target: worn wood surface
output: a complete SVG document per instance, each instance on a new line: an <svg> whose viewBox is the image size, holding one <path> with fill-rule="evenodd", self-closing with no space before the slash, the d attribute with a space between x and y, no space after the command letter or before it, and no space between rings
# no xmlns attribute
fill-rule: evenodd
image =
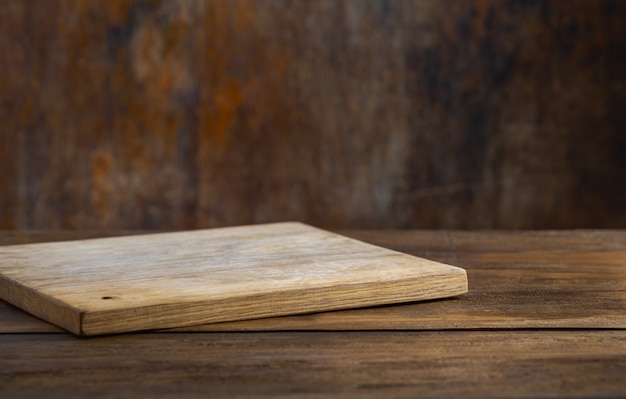
<svg viewBox="0 0 626 399"><path fill-rule="evenodd" d="M498 397L623 397L626 390L626 376L625 263L626 231L478 232L456 231L389 231L343 231L354 238L442 261L451 260L467 268L471 292L459 299L345 312L332 312L315 316L267 320L277 329L333 329L350 331L245 331L249 326L230 324L231 332L171 330L80 339L0 303L0 396L13 398L46 397L140 398L145 397L331 397L465 397L469 398ZM0 232L0 244L81 238L81 232L14 232ZM85 237L112 236L115 231L83 233ZM251 330L272 329L267 325L256 325Z"/></svg>
<svg viewBox="0 0 626 399"><path fill-rule="evenodd" d="M455 299L307 315L188 327L177 331L262 331L285 330L413 330L555 328L611 328L626 329L626 231L491 232L437 231L341 231L346 235L368 242L438 261L461 266L467 270L470 290L468 294ZM60 332L57 328L0 301L0 332ZM0 244L60 239L79 239L82 233L74 232L59 233L3 232L0 236ZM97 232L84 233L91 237L99 236ZM101 232L109 236L115 232Z"/></svg>
<svg viewBox="0 0 626 399"><path fill-rule="evenodd" d="M58 229L131 228L186 229L293 219L324 227L515 228L626 227L625 141L626 109L626 2L619 0L524 1L510 0L426 0L298 1L208 0L22 1L0 1L0 228Z"/></svg>
<svg viewBox="0 0 626 399"><path fill-rule="evenodd" d="M354 332L332 333L308 332L160 334L125 335L84 340L67 335L21 334L0 336L0 392L11 398L44 396L48 398L91 397L141 398L146 397L303 397L320 396L337 398L494 397L623 397L626 387L626 331L448 331L444 332Z"/></svg>
<svg viewBox="0 0 626 399"><path fill-rule="evenodd" d="M96 335L259 318L416 301L461 295L467 293L467 276L463 269L376 246L300 223L290 222L156 234L0 247L0 298L52 323L79 335Z"/></svg>

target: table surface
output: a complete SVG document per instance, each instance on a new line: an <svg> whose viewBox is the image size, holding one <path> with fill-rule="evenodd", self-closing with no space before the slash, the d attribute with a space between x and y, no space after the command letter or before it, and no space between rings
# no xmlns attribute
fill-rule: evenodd
<svg viewBox="0 0 626 399"><path fill-rule="evenodd" d="M454 231L370 230L340 232L354 238L467 269L470 293L457 298L354 310L207 325L104 337L78 338L0 301L0 397L207 397L309 397L320 396L338 397L625 397L626 389L626 231ZM4 245L145 233L124 231L56 232L0 231L0 245Z"/></svg>

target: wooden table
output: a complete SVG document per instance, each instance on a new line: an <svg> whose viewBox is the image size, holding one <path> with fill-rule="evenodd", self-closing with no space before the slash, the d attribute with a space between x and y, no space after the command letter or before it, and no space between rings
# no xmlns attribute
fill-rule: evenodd
<svg viewBox="0 0 626 399"><path fill-rule="evenodd" d="M77 338L0 301L0 397L182 397L310 397L322 395L332 397L626 397L626 231L497 232L427 231L351 231L342 233L372 243L464 267L468 272L470 294L459 298L355 310L91 338ZM127 232L0 232L0 245L131 234Z"/></svg>

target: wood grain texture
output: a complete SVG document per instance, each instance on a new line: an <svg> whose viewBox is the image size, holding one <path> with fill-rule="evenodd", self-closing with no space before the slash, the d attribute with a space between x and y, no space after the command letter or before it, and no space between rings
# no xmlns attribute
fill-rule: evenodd
<svg viewBox="0 0 626 399"><path fill-rule="evenodd" d="M620 0L524 1L402 0L322 1L117 0L102 2L0 1L0 155L0 229L185 229L297 219L327 228L565 228L626 226L625 142L626 70L626 3Z"/></svg>
<svg viewBox="0 0 626 399"><path fill-rule="evenodd" d="M437 331L347 331L186 332L173 330L80 339L67 334L49 334L52 325L42 322L36 326L44 334L6 333L6 304L0 303L0 396L14 398L46 397L51 398L91 397L95 398L212 397L281 397L394 398L435 397L484 398L518 397L529 398L566 397L620 398L626 390L626 331L623 324L624 263L620 264L626 243L626 231L478 232L454 231L351 231L348 236L416 254L430 254L433 259L454 259L467 268L471 287L470 294L431 311L440 312L471 297L460 314L447 314L461 330L450 330L441 324ZM414 304L407 306L392 306L355 312L332 312L318 315L332 318L311 320L294 318L290 322L321 329L332 324L334 316L344 314L344 325L334 318L334 329L367 327L366 319L383 328L404 325L409 329L417 329L421 310ZM79 232L37 233L13 231L0 233L0 243L80 238ZM509 327L502 323L494 330L467 330L462 328L482 320L511 320ZM526 329L514 329L519 322L526 316ZM275 328L290 328L274 318ZM90 238L100 233L88 232ZM421 304L429 307L437 302Z"/></svg>
<svg viewBox="0 0 626 399"><path fill-rule="evenodd" d="M461 295L467 292L466 272L462 269L375 246L299 223L294 222L100 239L0 247L0 298L77 335L95 335L294 314L424 300Z"/></svg>
<svg viewBox="0 0 626 399"><path fill-rule="evenodd" d="M568 328L626 328L626 231L528 232L472 232L454 231L449 233L449 241L435 246L432 239L420 239L424 232L418 232L412 237L415 244L411 245L411 232L370 232L351 234L361 239L368 237L371 242L436 260L461 266L467 271L470 289L468 295L451 300L335 312L204 326L196 326L188 331L325 330L415 330L471 329ZM434 232L434 238L442 232Z"/></svg>
<svg viewBox="0 0 626 399"><path fill-rule="evenodd" d="M188 327L176 331L254 331L299 330L337 331L342 330L438 330L549 328L626 329L626 257L626 231L546 231L540 232L484 231L478 232L456 231L373 231L342 231L341 233L357 239L437 261L461 266L467 271L470 289L468 294L456 299L363 309ZM5 303L0 301L0 332L61 332L58 328L31 316ZM77 239L81 237L78 232L54 233L3 232L0 236L0 244L23 242L30 240ZM97 236L97 232L91 232L89 236Z"/></svg>
<svg viewBox="0 0 626 399"><path fill-rule="evenodd" d="M358 398L513 397L535 398L556 397L623 397L626 387L626 331L449 331L445 332L371 332L309 333L305 332L180 334L138 334L80 340L68 335L3 335L0 342L0 391L8 397L109 397L128 398L157 397L317 397Z"/></svg>

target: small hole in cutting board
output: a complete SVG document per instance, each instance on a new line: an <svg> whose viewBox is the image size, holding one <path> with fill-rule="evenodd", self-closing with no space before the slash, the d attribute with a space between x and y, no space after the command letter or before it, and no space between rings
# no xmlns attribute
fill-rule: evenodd
<svg viewBox="0 0 626 399"><path fill-rule="evenodd" d="M115 298L111 296L104 296L100 298L103 300L109 300Z"/></svg>

